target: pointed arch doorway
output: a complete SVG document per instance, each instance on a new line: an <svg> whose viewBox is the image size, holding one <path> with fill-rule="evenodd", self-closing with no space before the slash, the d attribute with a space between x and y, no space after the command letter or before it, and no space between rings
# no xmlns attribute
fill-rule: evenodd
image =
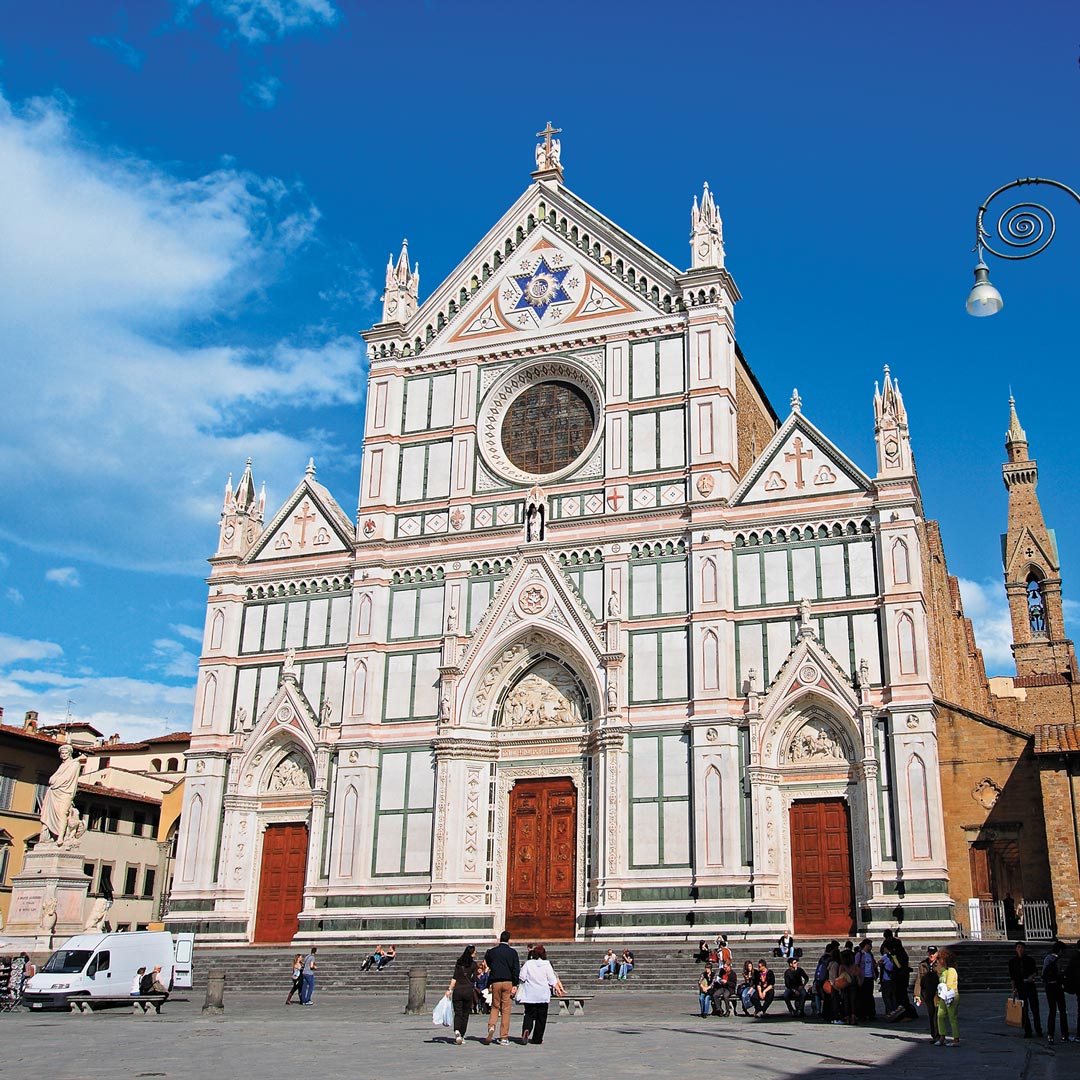
<svg viewBox="0 0 1080 1080"><path fill-rule="evenodd" d="M575 936L576 906L577 792L569 776L530 780L519 780L509 792L509 826L508 830L506 928L514 938L535 938L549 940L573 940Z"/></svg>
<svg viewBox="0 0 1080 1080"><path fill-rule="evenodd" d="M255 928L253 937L254 943L279 943L291 941L299 930L298 914L302 910L308 847L308 830L307 823L270 823L264 832Z"/></svg>
<svg viewBox="0 0 1080 1080"><path fill-rule="evenodd" d="M843 938L855 932L855 901L852 871L850 818L847 804L841 797L813 800L795 800L790 806L790 824L794 934L805 937L835 936Z"/></svg>

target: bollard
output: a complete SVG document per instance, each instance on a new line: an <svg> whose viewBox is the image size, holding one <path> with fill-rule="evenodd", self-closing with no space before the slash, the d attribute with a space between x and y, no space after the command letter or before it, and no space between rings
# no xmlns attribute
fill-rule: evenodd
<svg viewBox="0 0 1080 1080"><path fill-rule="evenodd" d="M405 1015L417 1015L425 1012L427 972L425 967L415 967L408 970L409 983L408 1002L405 1009Z"/></svg>
<svg viewBox="0 0 1080 1080"><path fill-rule="evenodd" d="M226 975L225 969L221 967L211 967L208 972L205 1001L202 1010L202 1014L222 1014L224 1010L223 1000Z"/></svg>

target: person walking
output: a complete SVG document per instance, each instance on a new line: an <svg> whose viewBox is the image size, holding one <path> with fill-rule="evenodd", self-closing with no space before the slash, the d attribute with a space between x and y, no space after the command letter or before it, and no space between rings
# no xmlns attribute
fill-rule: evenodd
<svg viewBox="0 0 1080 1080"><path fill-rule="evenodd" d="M938 1013L938 1037L935 1045L946 1046L946 1030L952 1034L948 1044L954 1047L960 1046L960 1034L958 1017L959 995L957 970L954 966L954 959L950 949L938 950L936 965L938 977L938 984L935 991Z"/></svg>
<svg viewBox="0 0 1080 1080"><path fill-rule="evenodd" d="M302 986L302 976L304 959L303 954L296 954L292 967L292 980L291 987L286 1000L286 1005L291 1004L294 996L300 993Z"/></svg>
<svg viewBox="0 0 1080 1080"><path fill-rule="evenodd" d="M516 999L523 1005L524 1013L522 1032L522 1045L532 1044L539 1045L543 1043L552 991L561 996L565 994L565 990L547 958L545 947L541 944L535 944L528 952L526 963L522 966Z"/></svg>
<svg viewBox="0 0 1080 1080"><path fill-rule="evenodd" d="M300 1003L303 1007L313 1005L312 999L315 983L315 972L317 968L316 960L317 946L312 946L308 954L304 957L301 972Z"/></svg>
<svg viewBox="0 0 1080 1080"><path fill-rule="evenodd" d="M451 999L454 1012L454 1042L458 1045L462 1044L466 1033L470 1014L473 1008L475 991L474 984L478 968L475 958L476 950L474 945L468 945L456 962L454 972L445 995Z"/></svg>
<svg viewBox="0 0 1080 1080"><path fill-rule="evenodd" d="M1015 956L1010 958L1008 967L1014 995L1021 1001L1024 1038L1031 1038L1033 1034L1032 1026L1034 1022L1034 1032L1039 1038L1043 1037L1038 990L1036 984L1037 965L1034 959L1026 954L1025 942L1017 942L1015 948Z"/></svg>
<svg viewBox="0 0 1080 1080"><path fill-rule="evenodd" d="M936 966L938 951L937 946L931 945L927 947L927 956L918 964L914 989L914 1002L917 1007L925 1002L928 1013L931 1043L937 1045L939 1038L936 993L939 977Z"/></svg>
<svg viewBox="0 0 1080 1080"><path fill-rule="evenodd" d="M490 1045L495 1038L496 1028L500 1028L499 1045L510 1045L509 1039L511 1004L520 976L520 959L518 953L509 945L510 937L509 931L503 930L500 935L498 944L486 952L485 959L490 973L491 1007L485 1044Z"/></svg>
<svg viewBox="0 0 1080 1080"><path fill-rule="evenodd" d="M1064 991L1060 959L1065 949L1060 941L1055 940L1051 943L1050 948L1043 961L1042 978L1048 1006L1047 1042L1052 1045L1055 1041L1055 1020L1059 1014L1062 1042L1069 1042L1069 1030L1066 1001Z"/></svg>

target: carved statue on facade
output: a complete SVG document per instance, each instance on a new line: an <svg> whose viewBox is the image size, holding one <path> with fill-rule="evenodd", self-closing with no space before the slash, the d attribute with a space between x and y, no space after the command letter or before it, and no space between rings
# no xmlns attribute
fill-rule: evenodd
<svg viewBox="0 0 1080 1080"><path fill-rule="evenodd" d="M607 706L609 712L615 712L618 708L618 690L614 679L608 682L606 693Z"/></svg>
<svg viewBox="0 0 1080 1080"><path fill-rule="evenodd" d="M87 830L87 822L80 815L76 807L72 805L68 813L67 828L64 840L60 845L65 851L77 850L80 842Z"/></svg>
<svg viewBox="0 0 1080 1080"><path fill-rule="evenodd" d="M235 728L240 731L244 731L248 730L248 715L247 710L242 706L238 706L235 712L234 717Z"/></svg>
<svg viewBox="0 0 1080 1080"><path fill-rule="evenodd" d="M104 927L107 914L112 905L112 901L100 896L95 902L87 918L83 928L84 932L100 932Z"/></svg>
<svg viewBox="0 0 1080 1080"><path fill-rule="evenodd" d="M44 896L42 903L42 911L40 921L40 928L47 934L51 935L54 931L57 920L57 901L56 897L53 893L49 893Z"/></svg>
<svg viewBox="0 0 1080 1080"><path fill-rule="evenodd" d="M308 790L310 786L306 772L293 758L287 757L277 766L270 780L269 787L271 791L299 791Z"/></svg>
<svg viewBox="0 0 1080 1080"><path fill-rule="evenodd" d="M285 655L282 671L282 678L289 676L295 678L297 674L296 661L296 648L289 648Z"/></svg>
<svg viewBox="0 0 1080 1080"><path fill-rule="evenodd" d="M502 725L512 727L567 726L583 723L583 699L580 691L569 674L555 663L545 663L533 669L507 694L502 707Z"/></svg>
<svg viewBox="0 0 1080 1080"><path fill-rule="evenodd" d="M457 607L452 604L449 609L446 624L446 632L449 634L456 634L458 630L458 614Z"/></svg>
<svg viewBox="0 0 1080 1080"><path fill-rule="evenodd" d="M618 593L613 589L609 594L607 602L607 614L609 618L619 618L621 610L620 599Z"/></svg>
<svg viewBox="0 0 1080 1080"><path fill-rule="evenodd" d="M859 682L860 688L867 688L870 684L870 668L868 660L864 657L859 661Z"/></svg>
<svg viewBox="0 0 1080 1080"><path fill-rule="evenodd" d="M834 735L824 726L817 727L807 724L802 727L792 740L788 752L789 761L797 762L830 759L846 760L846 755L841 745Z"/></svg>
<svg viewBox="0 0 1080 1080"><path fill-rule="evenodd" d="M61 764L50 778L40 811L40 820L42 827L41 842L51 842L63 846L70 826L70 815L77 790L79 777L86 758L75 756L73 747L69 744L63 744L60 749Z"/></svg>
<svg viewBox="0 0 1080 1080"><path fill-rule="evenodd" d="M332 702L328 699L324 699L320 708L319 719L321 725L329 725L332 714L333 708Z"/></svg>
<svg viewBox="0 0 1080 1080"><path fill-rule="evenodd" d="M810 627L811 623L811 601L807 598L802 598L799 603L799 619L800 629Z"/></svg>

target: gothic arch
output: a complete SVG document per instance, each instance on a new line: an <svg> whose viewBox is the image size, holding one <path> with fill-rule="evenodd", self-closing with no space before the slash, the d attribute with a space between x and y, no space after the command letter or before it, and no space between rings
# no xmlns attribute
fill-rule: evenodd
<svg viewBox="0 0 1080 1080"><path fill-rule="evenodd" d="M831 769L846 773L859 758L860 735L854 717L840 713L831 703L825 704L815 693L803 697L778 721L762 725L761 746L761 760L764 767L801 769L807 767Z"/></svg>
<svg viewBox="0 0 1080 1080"><path fill-rule="evenodd" d="M720 664L719 637L713 629L706 629L702 637L702 670L703 688L707 690L719 690Z"/></svg>
<svg viewBox="0 0 1080 1080"><path fill-rule="evenodd" d="M898 538L894 542L891 550L892 558L893 584L906 584L910 582L910 566L908 546L903 539Z"/></svg>
<svg viewBox="0 0 1080 1080"><path fill-rule="evenodd" d="M721 774L715 765L710 765L705 772L704 783L705 811L705 839L706 865L711 866L722 866L724 862L723 830L724 826L723 799L723 786Z"/></svg>
<svg viewBox="0 0 1080 1080"><path fill-rule="evenodd" d="M363 716L366 708L368 679L368 666L365 660L357 660L353 669L353 683L351 703L351 715L358 716Z"/></svg>
<svg viewBox="0 0 1080 1080"><path fill-rule="evenodd" d="M897 645L899 664L900 675L918 675L918 664L914 623L911 614L905 611L898 614L896 621Z"/></svg>
<svg viewBox="0 0 1080 1080"><path fill-rule="evenodd" d="M309 751L297 740L287 738L277 742L272 741L264 745L263 761L259 763L262 771L255 771L256 782L255 789L260 795L273 795L283 792L309 792L314 787L315 763Z"/></svg>
<svg viewBox="0 0 1080 1080"><path fill-rule="evenodd" d="M185 882L193 882L197 871L199 848L202 832L203 801L201 794L196 793L191 800L186 814L185 845L184 856L181 869L181 879Z"/></svg>
<svg viewBox="0 0 1080 1080"><path fill-rule="evenodd" d="M533 657L525 667L515 672L515 677L506 681L492 711L491 722L493 727L508 729L557 726L588 726L592 715L587 689L576 671L561 657L544 652Z"/></svg>
<svg viewBox="0 0 1080 1080"><path fill-rule="evenodd" d="M910 821L911 850L914 858L927 859L932 856L931 825L927 769L921 756L915 752L908 761L906 770L907 791Z"/></svg>
<svg viewBox="0 0 1080 1080"><path fill-rule="evenodd" d="M353 877L357 841L358 794L356 787L350 783L346 790L342 803L340 849L338 872L341 877L347 879Z"/></svg>
<svg viewBox="0 0 1080 1080"><path fill-rule="evenodd" d="M204 682L202 706L200 713L200 726L210 726L213 722L218 686L216 674L210 672Z"/></svg>
<svg viewBox="0 0 1080 1080"><path fill-rule="evenodd" d="M210 640L209 646L211 650L216 650L220 649L222 645L224 625L224 614L221 609L217 609L214 614L212 621Z"/></svg>
<svg viewBox="0 0 1080 1080"><path fill-rule="evenodd" d="M717 602L718 597L716 561L712 557L708 557L703 560L701 570L701 594L702 602L706 604L713 604Z"/></svg>
<svg viewBox="0 0 1080 1080"><path fill-rule="evenodd" d="M359 637L366 637L370 635L371 629L371 623L372 601L369 593L364 593L359 600L358 611L357 632Z"/></svg>

